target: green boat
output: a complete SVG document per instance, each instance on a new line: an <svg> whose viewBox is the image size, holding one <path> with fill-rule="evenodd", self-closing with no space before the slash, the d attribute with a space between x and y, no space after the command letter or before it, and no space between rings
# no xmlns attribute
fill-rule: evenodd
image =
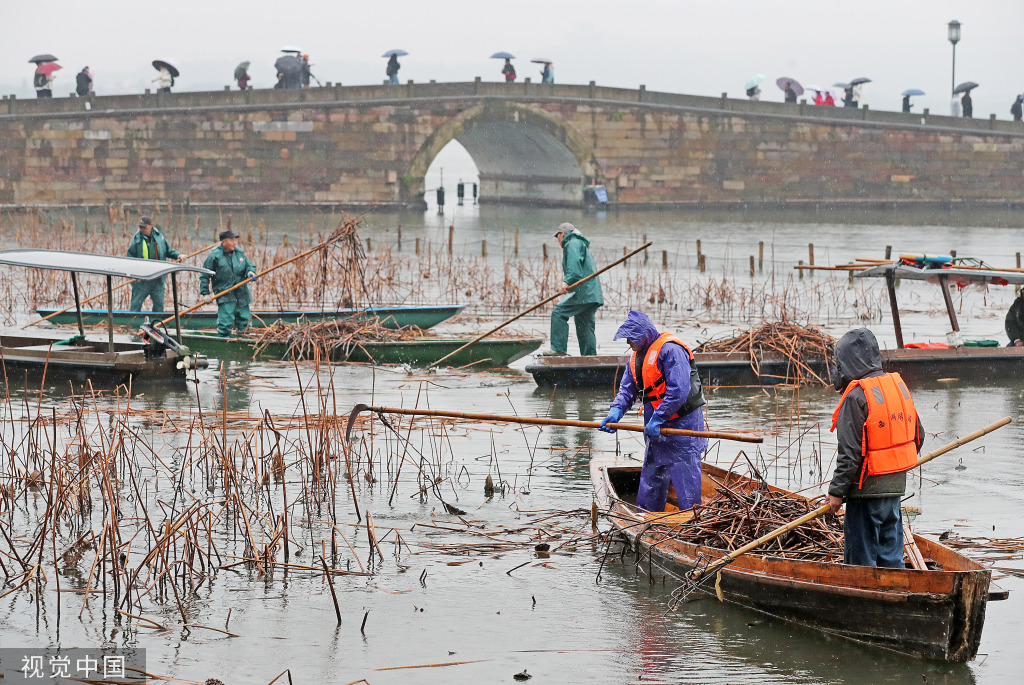
<svg viewBox="0 0 1024 685"><path fill-rule="evenodd" d="M425 337L407 340L372 342L365 343L350 354L347 361L383 364L408 364L416 366L425 366L444 357L468 342L473 338L433 338ZM256 339L247 337L222 337L206 331L182 331L181 341L191 349L212 358L235 360L247 360L256 357L263 359L285 359L287 354L287 343L272 343L264 347L259 355L255 354ZM457 367L471 365L475 368L504 367L539 348L543 341L543 337L485 338L446 361L446 366Z"/></svg>
<svg viewBox="0 0 1024 685"><path fill-rule="evenodd" d="M270 325L276 322L289 324L351 319L370 320L376 318L386 327L396 329L414 326L426 330L460 313L466 305L444 305L440 306L402 306L371 308L348 308L317 310L253 310L251 325ZM148 318L153 323L173 316L173 312L113 310L114 325L139 326ZM217 324L217 312L200 310L185 314L180 318L183 328L197 329L215 328ZM42 317L54 316L47 321L52 324L65 325L77 325L77 314L74 308L55 314L56 309L37 308L37 313ZM82 309L83 325L106 324L108 313L106 309Z"/></svg>

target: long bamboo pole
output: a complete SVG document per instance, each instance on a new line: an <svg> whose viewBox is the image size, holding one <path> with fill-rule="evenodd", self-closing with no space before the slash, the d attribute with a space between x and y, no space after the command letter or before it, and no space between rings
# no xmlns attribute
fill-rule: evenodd
<svg viewBox="0 0 1024 685"><path fill-rule="evenodd" d="M280 268L305 257L330 245L345 237L346 233L337 230L335 235L307 250L259 272L251 279L246 279L222 291L210 296L189 308L180 312L180 316L190 313L206 305L214 302L222 296L248 284L251 280L255 280ZM174 315L161 320L158 325L165 325L175 319Z"/></svg>
<svg viewBox="0 0 1024 685"><path fill-rule="evenodd" d="M358 404L350 415L346 436L350 431L355 418L360 412L368 410L378 413L386 413L416 416L430 416L450 418L463 418L483 421L537 425L566 426L588 428L600 428L601 424L597 422L502 415L434 410L396 408ZM753 443L763 443L763 437L729 432L705 431L696 431L662 427L661 432L667 435L678 435L728 440ZM615 423L608 423L607 427L619 430L643 432L644 426L635 424Z"/></svg>
<svg viewBox="0 0 1024 685"><path fill-rule="evenodd" d="M75 306L69 306L25 325L21 327L23 329L46 321L70 310ZM182 260L190 258L211 250L219 244L219 242L207 246L182 257ZM103 291L85 299L80 303L83 305L91 301L106 295L106 291ZM128 286L136 281L136 279L131 279L118 284L114 289L115 291ZM81 312L81 305L77 308Z"/></svg>
<svg viewBox="0 0 1024 685"><path fill-rule="evenodd" d="M714 573L740 556L796 528L829 512L830 507L827 503L818 508L753 541L722 557L703 569L693 569L688 575L689 580L696 580L703 576ZM998 429L1010 423L1011 417L1006 417L988 426L947 444L925 455L918 458L914 468L921 466L931 460Z"/></svg>
<svg viewBox="0 0 1024 685"><path fill-rule="evenodd" d="M531 312L560 297L563 293L557 293L526 309L495 327L427 366L428 369L439 365L460 352ZM648 241L643 245L592 274L567 287L567 292L571 291L586 282L596 277L615 266L627 260L651 246L654 242Z"/></svg>

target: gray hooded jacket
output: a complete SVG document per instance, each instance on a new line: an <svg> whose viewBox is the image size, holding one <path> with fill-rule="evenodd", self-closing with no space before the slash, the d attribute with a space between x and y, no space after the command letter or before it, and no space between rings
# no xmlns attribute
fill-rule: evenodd
<svg viewBox="0 0 1024 685"><path fill-rule="evenodd" d="M863 428L868 415L868 407L863 388L857 386L844 399L837 418L838 455L836 467L828 491L831 496L851 498L876 498L902 496L906 489L906 472L874 475L865 477L862 488L857 486L864 463L862 454ZM834 366L831 371L834 388L842 393L853 380L883 375L880 350L873 334L866 328L851 330L844 335L836 345L834 351ZM919 450L923 440L923 429L918 415L916 444Z"/></svg>

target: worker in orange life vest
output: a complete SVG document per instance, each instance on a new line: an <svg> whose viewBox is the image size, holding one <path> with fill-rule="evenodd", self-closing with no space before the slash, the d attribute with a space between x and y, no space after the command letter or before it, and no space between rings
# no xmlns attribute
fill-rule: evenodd
<svg viewBox="0 0 1024 685"><path fill-rule="evenodd" d="M618 393L601 425L603 432L616 432L606 424L618 422L638 398L642 401L642 414L645 425L646 450L637 497L637 506L648 511L664 511L670 483L676 489L679 510L688 510L701 501L701 476L700 463L707 446L707 438L661 434L662 427L692 430L705 430L702 406L705 401L691 352L679 338L669 333L660 333L646 314L636 311L630 311L625 322L616 333L614 339L625 338L633 352L621 382Z"/></svg>
<svg viewBox="0 0 1024 685"><path fill-rule="evenodd" d="M827 502L836 513L845 498L846 506L844 521L844 564L903 568L903 532L900 507L906 488L906 472L914 467L924 434L910 393L899 374L882 372L880 349L874 335L865 328L848 331L835 346L832 379L835 389L844 393L833 415L832 431L837 431L838 445L837 464L828 491Z"/></svg>

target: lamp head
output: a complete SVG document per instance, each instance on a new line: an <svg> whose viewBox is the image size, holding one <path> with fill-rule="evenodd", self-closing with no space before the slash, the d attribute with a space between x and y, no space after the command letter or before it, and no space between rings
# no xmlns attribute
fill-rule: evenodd
<svg viewBox="0 0 1024 685"><path fill-rule="evenodd" d="M959 42L961 38L961 26L960 22L956 20L953 20L948 23L948 40L955 46L957 42Z"/></svg>

